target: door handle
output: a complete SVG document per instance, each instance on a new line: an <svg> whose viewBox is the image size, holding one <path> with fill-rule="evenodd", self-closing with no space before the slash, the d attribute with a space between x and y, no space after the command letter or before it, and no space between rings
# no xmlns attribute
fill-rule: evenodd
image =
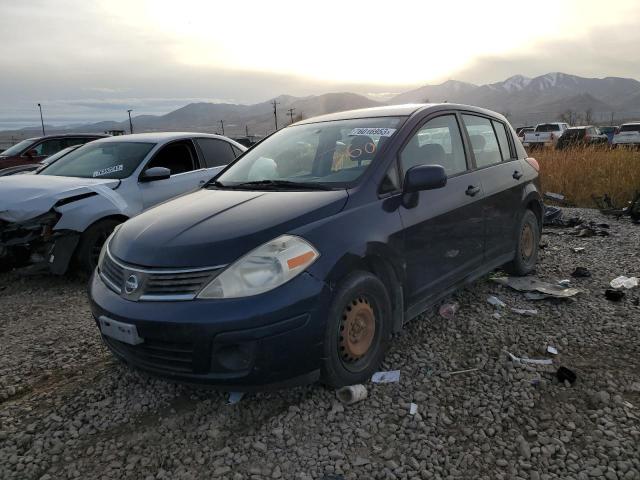
<svg viewBox="0 0 640 480"><path fill-rule="evenodd" d="M474 196L480 192L480 188L479 186L475 186L471 185L466 189L465 194L469 196Z"/></svg>
<svg viewBox="0 0 640 480"><path fill-rule="evenodd" d="M517 180L519 180L523 175L522 173L516 170L513 174L512 177Z"/></svg>

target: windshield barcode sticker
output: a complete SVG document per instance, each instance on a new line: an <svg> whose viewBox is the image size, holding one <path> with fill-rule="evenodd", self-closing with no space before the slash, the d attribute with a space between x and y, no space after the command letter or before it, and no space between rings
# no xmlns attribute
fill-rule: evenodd
<svg viewBox="0 0 640 480"><path fill-rule="evenodd" d="M123 171L123 164L119 164L121 165L117 165L99 170L93 172L92 176L95 178L101 176L116 172Z"/></svg>
<svg viewBox="0 0 640 480"><path fill-rule="evenodd" d="M397 130L392 128L354 128L348 136L369 135L367 136L376 135L382 137L389 137Z"/></svg>

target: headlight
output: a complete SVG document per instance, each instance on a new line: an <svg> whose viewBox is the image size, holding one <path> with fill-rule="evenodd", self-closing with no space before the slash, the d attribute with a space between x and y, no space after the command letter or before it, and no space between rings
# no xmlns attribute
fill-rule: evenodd
<svg viewBox="0 0 640 480"><path fill-rule="evenodd" d="M300 274L319 257L318 251L309 243L300 237L288 235L283 235L262 245L239 259L228 267L214 279L199 293L198 298L212 299L233 298L252 296L269 291L285 283Z"/></svg>
<svg viewBox="0 0 640 480"><path fill-rule="evenodd" d="M122 224L120 224L115 227L113 231L105 241L101 249L98 260L97 266L98 270L100 270L109 244L113 237L119 229L121 225Z"/></svg>

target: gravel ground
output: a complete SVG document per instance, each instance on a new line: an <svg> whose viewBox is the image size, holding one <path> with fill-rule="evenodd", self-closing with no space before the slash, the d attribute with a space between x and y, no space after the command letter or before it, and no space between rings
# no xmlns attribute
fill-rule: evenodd
<svg viewBox="0 0 640 480"><path fill-rule="evenodd" d="M611 225L609 237L580 238L570 235L571 229L548 229L545 235L537 276L550 282L568 278L576 266L588 267L593 277L573 279L571 284L585 290L573 301L528 301L520 294L485 279L456 295L460 310L452 321L431 313L410 323L393 344L383 368L402 370L399 384L368 384L369 398L350 407L336 403L335 392L318 385L276 392L247 395L239 404L227 405L224 393L169 383L132 370L114 360L102 345L89 311L83 282L47 277L21 277L13 273L0 274L0 479L116 478L121 479L275 478L292 479L444 478L483 479L640 479L640 287L629 291L620 303L611 302L602 295L610 280L621 274L640 276L640 225L604 218L594 211L565 210L566 215L576 214ZM559 348L552 367L526 367L510 362L505 351L521 356L548 358L547 344ZM499 319L485 299L494 294L512 307L539 309L536 316L524 316L503 310ZM560 364L572 369L579 377L574 385L558 383L553 374ZM418 414L409 416L409 402L418 404ZM583 253L574 253L570 247L586 247ZM457 375L450 372L469 369L478 369Z"/></svg>

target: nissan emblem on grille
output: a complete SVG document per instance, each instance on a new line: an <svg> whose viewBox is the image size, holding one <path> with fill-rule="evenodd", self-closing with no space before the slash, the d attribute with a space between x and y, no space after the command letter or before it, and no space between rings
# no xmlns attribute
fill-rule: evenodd
<svg viewBox="0 0 640 480"><path fill-rule="evenodd" d="M138 289L139 283L137 276L135 274L131 274L127 279L125 283L125 293L128 294L132 294Z"/></svg>

